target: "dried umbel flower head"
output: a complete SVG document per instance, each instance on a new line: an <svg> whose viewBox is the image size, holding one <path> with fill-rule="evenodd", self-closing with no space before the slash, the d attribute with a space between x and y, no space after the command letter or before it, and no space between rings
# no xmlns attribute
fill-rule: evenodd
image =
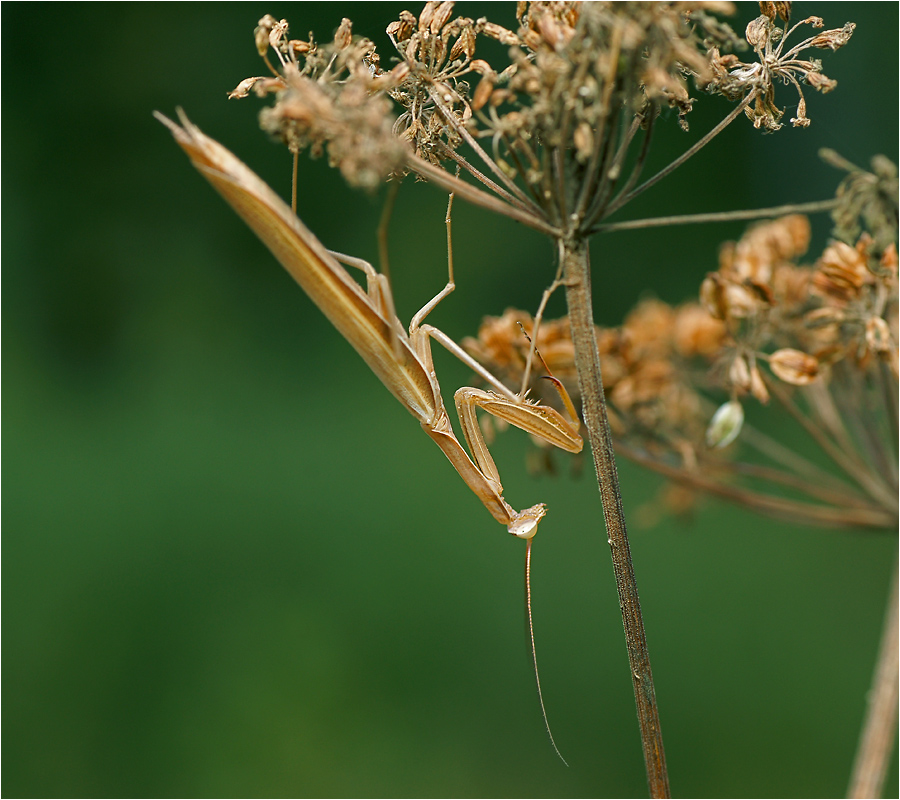
<svg viewBox="0 0 900 800"><path fill-rule="evenodd" d="M380 72L374 46L369 40L353 36L350 20L343 19L330 43L321 46L310 37L308 41L288 39L288 22L265 15L254 32L257 48L274 75L270 78L261 77L245 79L228 96L232 98L246 97L252 90L260 96L276 93L275 105L260 112L262 128L284 142L294 154L308 148L313 156L319 156L327 148L330 164L340 169L345 179L352 185L373 189L405 164L406 149L402 140L392 134L391 101L380 91L398 76ZM278 67L274 67L268 57L269 49L276 55Z"/></svg>
<svg viewBox="0 0 900 800"><path fill-rule="evenodd" d="M832 150L822 149L819 154L826 162L848 173L837 190L837 205L832 214L835 225L834 237L851 244L858 238L863 227L872 235L874 254L879 255L897 241L898 223L898 179L897 166L885 156L877 155L871 159L872 172L866 172L848 161Z"/></svg>
<svg viewBox="0 0 900 800"><path fill-rule="evenodd" d="M897 409L884 400L897 392L898 302L896 247L891 244L880 257L873 255L870 236L863 234L855 247L832 241L812 267L798 264L809 244L809 224L804 217L792 216L752 226L740 241L723 246L718 270L706 277L700 292L702 301L673 308L657 300L645 300L630 313L620 328L595 330L617 451L688 485L735 499L761 511L817 524L883 527L896 523L897 491L889 464L896 461L888 419ZM573 352L566 319L544 322L535 335L531 318L525 312L509 310L501 318L485 320L477 340L465 340L466 348L487 365L500 368L512 387L522 380L531 344L518 328L519 323L532 337L546 364L577 399ZM833 457L840 470L852 469L849 483L821 470L744 422L745 405L751 400L786 412ZM763 478L770 483L766 491L741 485L740 476ZM780 486L801 490L802 499L783 498L776 489ZM762 461L734 461L756 449Z"/></svg>
<svg viewBox="0 0 900 800"><path fill-rule="evenodd" d="M324 151L351 183L372 188L390 175L412 171L475 204L509 216L560 241L583 242L613 213L667 172L638 184L652 132L663 109L672 109L684 129L696 86L742 102L710 137L745 109L758 127L775 131L782 112L774 106L774 80L794 84L801 98L796 124L807 124L800 81L825 91L834 84L821 75L821 63L798 58L806 48L834 49L847 41L853 26L820 33L787 50L788 35L789 3L762 3L762 15L748 27L746 36L761 60L749 65L726 53L739 39L715 14L731 13L732 5L724 2L521 2L516 5L516 26L508 28L484 17L476 19L454 15L454 2L426 2L418 14L405 10L385 29L394 51L387 72L371 40L354 36L350 20L343 19L327 45L309 39L290 39L287 21L263 16L254 32L254 43L273 75L243 80L230 96L275 94L275 106L261 114L263 127L286 143L294 154L307 147L315 157ZM506 57L492 55L498 42L505 47ZM464 172L474 178L484 189L458 177ZM811 17L803 21L821 27L821 20Z"/></svg>
<svg viewBox="0 0 900 800"><path fill-rule="evenodd" d="M807 49L836 50L848 42L856 26L850 21L841 28L823 31L788 48L787 41L793 32L802 25L808 24L815 28L824 28L824 20L812 15L790 26L791 3L760 2L761 15L747 25L745 37L759 60L745 63L732 54L722 55L715 49L712 54L712 68L715 75L708 88L732 99L742 98L754 92L754 102L746 107L746 113L756 127L766 132L773 132L780 128L784 110L778 108L775 102L775 81L793 86L798 95L797 116L790 120L794 127L807 127L811 123L806 113L806 103L801 84L805 84L823 93L831 91L838 83L822 74L822 62L818 59L801 59L800 54Z"/></svg>

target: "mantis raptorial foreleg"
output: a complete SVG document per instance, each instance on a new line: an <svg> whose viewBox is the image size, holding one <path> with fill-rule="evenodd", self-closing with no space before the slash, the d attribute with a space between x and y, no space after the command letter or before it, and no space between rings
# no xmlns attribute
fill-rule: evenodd
<svg viewBox="0 0 900 800"><path fill-rule="evenodd" d="M201 173L246 222L400 402L416 418L429 436L438 444L470 488L476 493L490 513L514 535L531 539L546 509L541 503L518 513L505 501L497 472L474 418L474 404L532 433L576 453L582 445L575 420L569 421L552 408L528 403L513 394L447 337L422 321L454 288L451 259L448 285L415 315L407 335L394 313L389 281L369 265L342 255L340 259L365 271L369 290L365 293L338 263L338 258L325 248L288 207L260 178L223 146L206 136L182 114L181 126L158 114ZM443 404L431 357L430 340L434 338L474 369L498 393L494 395L473 390L463 390L457 405L464 410L463 433L473 452L474 463L455 437ZM450 234L448 206L448 240Z"/></svg>

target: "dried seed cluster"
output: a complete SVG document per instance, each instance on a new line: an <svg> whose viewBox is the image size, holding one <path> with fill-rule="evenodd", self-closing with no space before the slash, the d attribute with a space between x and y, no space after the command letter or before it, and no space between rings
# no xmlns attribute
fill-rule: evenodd
<svg viewBox="0 0 900 800"><path fill-rule="evenodd" d="M755 99L745 110L759 128L777 130L782 113L774 104L774 80L789 82L801 93L797 124L808 124L800 81L825 91L835 84L822 76L820 62L798 60L804 48L835 48L846 42L854 26L820 33L787 50L784 43L794 28L778 27L776 16L788 21L791 3L761 3L763 14L747 28L747 38L760 61L746 64L727 51L740 42L728 25L713 16L733 9L725 2L518 2L515 31L488 20L453 16L454 2L427 2L418 16L406 10L385 29L394 50L391 69L384 70L372 41L353 35L350 20L343 19L329 44L289 37L287 21L265 16L254 32L256 45L273 75L243 80L230 97L275 94L275 104L260 115L263 128L282 139L295 154L306 147L317 157L327 148L329 159L351 183L372 188L392 174L410 169L433 181L463 169L496 196L490 207L562 238L588 236L602 218L620 207L636 182L646 155L646 145L631 161L627 158L642 129L645 146L661 109L673 108L683 128L693 103L691 83L734 100ZM505 45L507 56L494 64L476 52L487 39ZM485 166L476 167L458 151L465 141ZM802 21L821 26L818 17Z"/></svg>
<svg viewBox="0 0 900 800"><path fill-rule="evenodd" d="M801 264L811 237L807 218L796 215L752 226L740 240L723 246L718 269L703 280L698 300L674 308L656 299L642 301L617 329L595 329L616 449L687 483L707 489L722 485L736 452L720 452L738 438L751 449L767 441L760 431L742 430L747 398L790 411L813 436L835 441L834 455L853 462L859 472L874 471L867 484L889 483L867 500L843 489L861 509L870 501L879 509L856 523L882 526L896 517L896 487L890 488L890 463L894 462L888 420L895 413L898 375L898 261L896 245L897 209L895 192L892 211L882 204L879 214L867 214L874 202L853 198L858 214L852 221L845 211L842 222L858 231L862 218L884 220L890 216L893 241L883 246L867 229L851 244L834 238L812 265ZM464 340L465 348L515 388L521 383L531 346L522 329L534 338L534 322L526 312L510 309L501 317L485 319L476 338ZM568 320L543 321L534 340L546 366L576 398L578 386ZM821 507L802 509L750 493L739 496L756 508L822 523L848 522L840 513L821 515ZM876 175L855 170L841 186L842 197L853 187L868 187L873 196L882 196ZM790 460L785 471L768 475L816 497L818 487L792 474L796 462Z"/></svg>
<svg viewBox="0 0 900 800"><path fill-rule="evenodd" d="M722 55L715 49L711 54L712 68L716 77L711 85L712 89L732 99L745 98L751 91L755 93L755 101L746 107L746 113L756 127L768 132L780 129L784 110L776 107L774 86L777 81L794 87L799 97L797 116L790 120L794 127L807 127L811 123L806 114L806 103L801 84L806 84L823 93L827 93L836 87L837 83L822 73L822 62L818 59L801 59L799 54L808 49L836 50L848 42L856 25L850 21L841 28L823 31L788 48L787 41L791 34L802 25L808 24L815 28L825 27L822 17L810 16L789 27L791 3L782 2L760 2L761 15L747 25L745 37L759 60L750 63L741 61L735 54ZM778 19L783 20L784 26L779 25Z"/></svg>

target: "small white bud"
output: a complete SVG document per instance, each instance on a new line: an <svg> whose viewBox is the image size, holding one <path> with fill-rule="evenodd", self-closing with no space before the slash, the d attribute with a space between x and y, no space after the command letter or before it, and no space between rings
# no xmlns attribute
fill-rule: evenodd
<svg viewBox="0 0 900 800"><path fill-rule="evenodd" d="M744 419L744 413L741 404L734 399L719 407L713 416L706 433L706 441L708 446L712 448L723 448L734 441L740 433Z"/></svg>

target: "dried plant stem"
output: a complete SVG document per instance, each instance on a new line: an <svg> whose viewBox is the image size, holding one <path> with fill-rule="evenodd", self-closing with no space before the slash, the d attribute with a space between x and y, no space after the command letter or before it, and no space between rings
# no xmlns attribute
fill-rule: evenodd
<svg viewBox="0 0 900 800"><path fill-rule="evenodd" d="M848 794L852 798L864 798L881 797L886 772L893 749L898 699L898 618L898 573L895 567L876 668L869 694L867 712L853 768Z"/></svg>
<svg viewBox="0 0 900 800"><path fill-rule="evenodd" d="M620 208L670 174L704 147L738 117L743 110L757 97L757 91L753 90L726 117L696 143L668 165L635 189L624 193L610 204L605 213L608 215L613 213Z"/></svg>
<svg viewBox="0 0 900 800"><path fill-rule="evenodd" d="M650 794L654 798L670 797L670 791L651 668L625 522L601 376L600 360L595 337L592 307L589 254L586 240L564 241L561 248L569 316L582 401L583 420L589 437L601 498L625 633Z"/></svg>
<svg viewBox="0 0 900 800"><path fill-rule="evenodd" d="M617 447L619 453L631 460L685 486L703 491L774 517L797 523L813 523L824 527L841 528L851 527L880 532L896 524L896 516L890 512L876 506L860 507L844 507L820 505L778 497L729 484L715 478L709 478L696 471L664 463L641 451L619 443ZM739 471L733 467L723 466L722 473Z"/></svg>
<svg viewBox="0 0 900 800"><path fill-rule="evenodd" d="M518 221L540 232L554 237L559 234L559 230L539 216L514 206L452 175L443 169L413 154L408 154L407 159L408 166L421 177L434 183L442 188L475 205Z"/></svg>
<svg viewBox="0 0 900 800"><path fill-rule="evenodd" d="M751 220L777 217L790 214L806 214L830 211L836 206L836 199L793 204L774 207L737 211L717 212L661 217L600 224L595 227L591 232L606 232L690 224Z"/></svg>

